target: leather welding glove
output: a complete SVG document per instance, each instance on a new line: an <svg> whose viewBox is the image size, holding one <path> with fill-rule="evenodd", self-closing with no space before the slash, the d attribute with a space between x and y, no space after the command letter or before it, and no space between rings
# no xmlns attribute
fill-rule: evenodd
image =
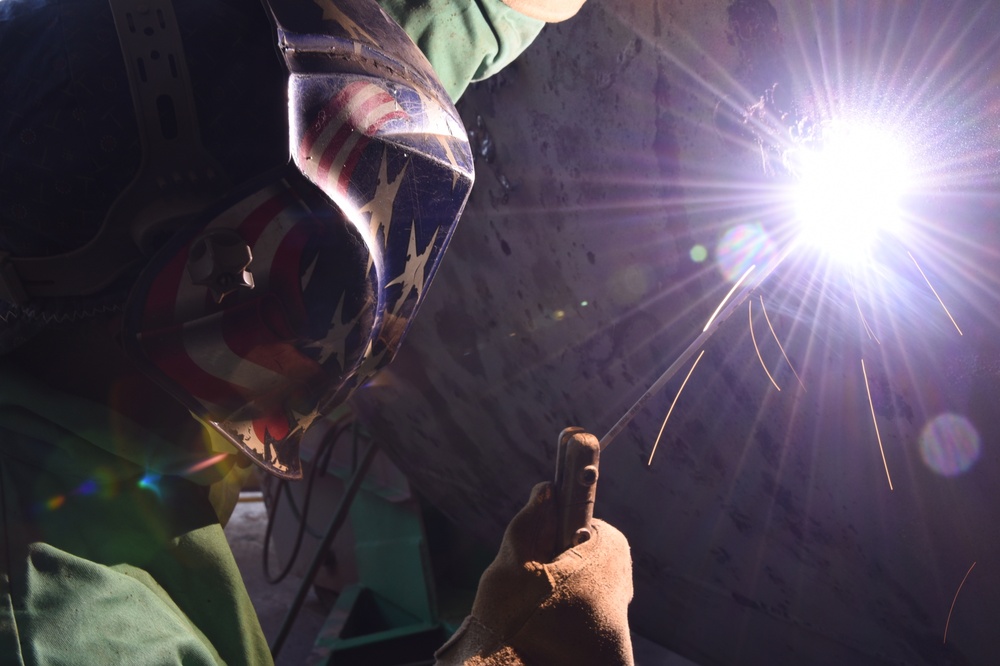
<svg viewBox="0 0 1000 666"><path fill-rule="evenodd" d="M591 539L551 558L557 530L556 508L552 483L535 485L527 505L513 518L506 531L497 557L482 575L470 617L466 618L454 636L436 652L437 666L631 666L633 659L626 611L633 593L629 544L621 531L602 521L594 519Z"/></svg>

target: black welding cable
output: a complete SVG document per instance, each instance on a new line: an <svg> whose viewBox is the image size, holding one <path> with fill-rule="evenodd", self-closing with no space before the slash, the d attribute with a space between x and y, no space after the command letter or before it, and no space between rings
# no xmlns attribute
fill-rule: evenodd
<svg viewBox="0 0 1000 666"><path fill-rule="evenodd" d="M351 424L344 419L332 428L318 448L307 477L303 503L300 514L291 499L290 491L287 480L279 480L273 504L269 511L265 532L262 562L265 579L271 584L277 584L286 578L293 568L302 544L307 525L308 515L315 481L318 470L328 461L335 443ZM287 494L294 514L298 514L298 527L291 554L284 568L276 576L272 576L269 565L269 547L274 525L274 521L280 502L281 495L283 491Z"/></svg>

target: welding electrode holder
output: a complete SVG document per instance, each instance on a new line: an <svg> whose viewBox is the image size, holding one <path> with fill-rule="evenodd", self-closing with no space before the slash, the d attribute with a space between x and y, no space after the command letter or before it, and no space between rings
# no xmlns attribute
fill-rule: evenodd
<svg viewBox="0 0 1000 666"><path fill-rule="evenodd" d="M558 441L554 487L557 510L557 535L556 554L583 543L591 538L591 527L599 469L600 444L597 438L578 427L569 427L560 432Z"/></svg>

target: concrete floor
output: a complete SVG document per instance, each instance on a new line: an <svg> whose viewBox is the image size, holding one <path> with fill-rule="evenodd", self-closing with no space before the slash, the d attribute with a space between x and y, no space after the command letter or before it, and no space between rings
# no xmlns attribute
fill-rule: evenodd
<svg viewBox="0 0 1000 666"><path fill-rule="evenodd" d="M265 529L267 521L265 506L258 493L244 493L244 500L239 503L225 531L265 634L271 644L282 624L289 607L297 592L302 579L292 574L278 584L272 585L265 579L262 561ZM326 613L314 592L311 590L276 660L277 666L298 666L306 664L315 639L326 617ZM271 572L276 572L281 564L272 546L269 555Z"/></svg>

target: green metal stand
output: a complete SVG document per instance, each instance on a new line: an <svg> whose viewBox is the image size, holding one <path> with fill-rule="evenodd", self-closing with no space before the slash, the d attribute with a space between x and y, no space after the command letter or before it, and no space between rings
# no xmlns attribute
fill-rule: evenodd
<svg viewBox="0 0 1000 666"><path fill-rule="evenodd" d="M439 620L433 572L419 503L414 500L399 502L362 489L356 497L349 513L355 536L355 549L358 566L358 582L342 591L316 641L310 662L340 666L380 664L386 666L433 662L433 653L454 630Z"/></svg>
<svg viewBox="0 0 1000 666"><path fill-rule="evenodd" d="M413 666L433 663L433 652L451 636L471 607L480 574L492 558L493 551L472 540L470 536L414 494L405 475L383 456L377 456L377 446L373 443L358 457L358 433L356 429L350 462L329 463L324 472L338 478L343 488L336 508L319 543L293 603L271 647L273 657L278 654L321 567L329 558L330 547L341 527L350 519L357 581L341 589L307 660L307 664L333 664L337 666Z"/></svg>

